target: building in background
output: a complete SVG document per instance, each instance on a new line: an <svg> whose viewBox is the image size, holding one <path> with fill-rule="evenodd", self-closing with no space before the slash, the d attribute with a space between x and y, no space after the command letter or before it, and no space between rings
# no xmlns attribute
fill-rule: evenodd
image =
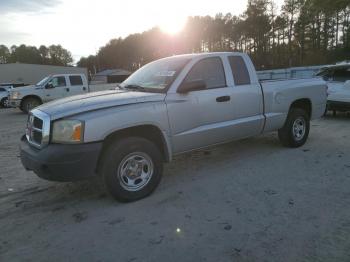
<svg viewBox="0 0 350 262"><path fill-rule="evenodd" d="M120 83L122 82L131 75L131 72L123 69L108 69L99 72L93 76L91 80L91 84L96 84L115 83Z"/></svg>
<svg viewBox="0 0 350 262"><path fill-rule="evenodd" d="M45 77L52 74L75 74L73 73L85 74L88 78L87 70L86 68L76 67L62 66L42 65L34 64L12 63L6 64L0 64L0 84L5 83L17 85L22 84L26 85L35 84Z"/></svg>

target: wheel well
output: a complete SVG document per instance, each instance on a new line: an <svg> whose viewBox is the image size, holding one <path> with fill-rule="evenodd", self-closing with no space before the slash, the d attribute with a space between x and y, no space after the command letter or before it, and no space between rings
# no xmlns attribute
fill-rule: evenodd
<svg viewBox="0 0 350 262"><path fill-rule="evenodd" d="M104 153L106 149L111 142L117 139L120 139L124 137L132 137L130 136L141 137L147 139L154 143L159 149L162 155L165 162L169 162L170 158L168 151L166 142L161 131L158 127L151 125L142 125L138 126L132 127L116 131L110 134L104 139L103 144L97 166L97 172L98 170Z"/></svg>
<svg viewBox="0 0 350 262"><path fill-rule="evenodd" d="M293 108L298 108L302 109L306 111L310 119L312 115L312 105L310 100L306 98L302 99L299 99L295 101L291 104L290 109Z"/></svg>
<svg viewBox="0 0 350 262"><path fill-rule="evenodd" d="M24 100L28 98L31 98L38 99L42 105L42 101L40 97L35 95L28 95L24 97L21 99L20 107L22 108Z"/></svg>

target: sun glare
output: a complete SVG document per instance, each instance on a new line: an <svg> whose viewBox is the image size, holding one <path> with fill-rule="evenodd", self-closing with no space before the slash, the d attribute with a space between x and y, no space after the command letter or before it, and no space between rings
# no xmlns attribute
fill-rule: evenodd
<svg viewBox="0 0 350 262"><path fill-rule="evenodd" d="M162 31L169 34L174 35L178 33L184 28L186 21L186 20L184 17L183 19L179 18L174 18L170 17L165 20L161 22L159 26Z"/></svg>

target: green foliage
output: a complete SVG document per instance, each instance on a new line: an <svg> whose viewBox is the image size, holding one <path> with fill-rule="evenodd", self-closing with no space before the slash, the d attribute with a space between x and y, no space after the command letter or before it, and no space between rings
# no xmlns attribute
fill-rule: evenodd
<svg viewBox="0 0 350 262"><path fill-rule="evenodd" d="M0 63L7 63L10 57L10 52L8 48L9 47L7 47L4 45L0 45Z"/></svg>
<svg viewBox="0 0 350 262"><path fill-rule="evenodd" d="M96 56L91 55L87 57L83 57L78 61L77 66L79 67L83 67L87 68L90 73L93 74L97 73L97 66L98 62Z"/></svg>
<svg viewBox="0 0 350 262"><path fill-rule="evenodd" d="M279 13L273 0L248 0L247 9L239 16L234 16L230 13L224 14L220 13L213 17L209 16L199 16L189 17L185 27L178 35L169 35L156 28L151 29L142 33L132 34L124 38L111 39L105 46L101 47L96 55L81 58L77 65L83 67L87 67L91 73L108 68L122 68L134 70L153 60L167 56L184 53L224 51L239 51L249 53L258 69L280 68L284 67L331 63L350 58L350 0L285 0ZM59 65L70 65L73 61L71 53L59 45L44 46L36 47L23 45L8 47L0 44L0 63L18 62Z"/></svg>
<svg viewBox="0 0 350 262"><path fill-rule="evenodd" d="M138 34L132 34L124 39L120 38L112 40L100 49L96 56L90 56L79 61L78 65L87 67L96 71L107 68L122 68L134 70L146 63L158 58L176 54L197 52L220 51L241 51L250 54L257 68L262 69L330 63L350 58L350 0L286 0L279 13L272 0L249 0L246 10L241 16L233 16L229 13L225 15L218 13L215 17L205 16L199 16L189 17L186 25L182 32L175 36L167 35L157 28Z"/></svg>
<svg viewBox="0 0 350 262"><path fill-rule="evenodd" d="M5 45L0 45L0 63L14 63L18 62L23 63L37 64L60 65L65 66L70 65L73 61L71 54L68 50L64 49L61 45L52 45L48 47L41 45L39 49L34 46L28 46L24 45L17 46L13 45L9 50Z"/></svg>
<svg viewBox="0 0 350 262"><path fill-rule="evenodd" d="M72 63L73 61L72 57L70 52L65 49L60 45L52 45L48 47L48 58L50 63L56 65L68 65Z"/></svg>

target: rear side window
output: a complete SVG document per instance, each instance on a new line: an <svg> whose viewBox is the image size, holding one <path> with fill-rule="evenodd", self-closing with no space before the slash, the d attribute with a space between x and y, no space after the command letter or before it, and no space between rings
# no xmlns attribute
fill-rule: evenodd
<svg viewBox="0 0 350 262"><path fill-rule="evenodd" d="M245 85L250 84L250 78L248 70L244 61L242 57L240 56L230 56L229 58L229 62L231 67L232 73L234 80L235 85Z"/></svg>
<svg viewBox="0 0 350 262"><path fill-rule="evenodd" d="M206 82L207 89L218 88L226 86L226 80L224 71L221 59L218 57L211 58L206 58L202 60L195 64L189 73L186 77L184 81L189 82L198 80L202 80Z"/></svg>
<svg viewBox="0 0 350 262"><path fill-rule="evenodd" d="M83 85L83 82L81 76L77 75L73 76L69 76L69 79L72 86L77 85Z"/></svg>

